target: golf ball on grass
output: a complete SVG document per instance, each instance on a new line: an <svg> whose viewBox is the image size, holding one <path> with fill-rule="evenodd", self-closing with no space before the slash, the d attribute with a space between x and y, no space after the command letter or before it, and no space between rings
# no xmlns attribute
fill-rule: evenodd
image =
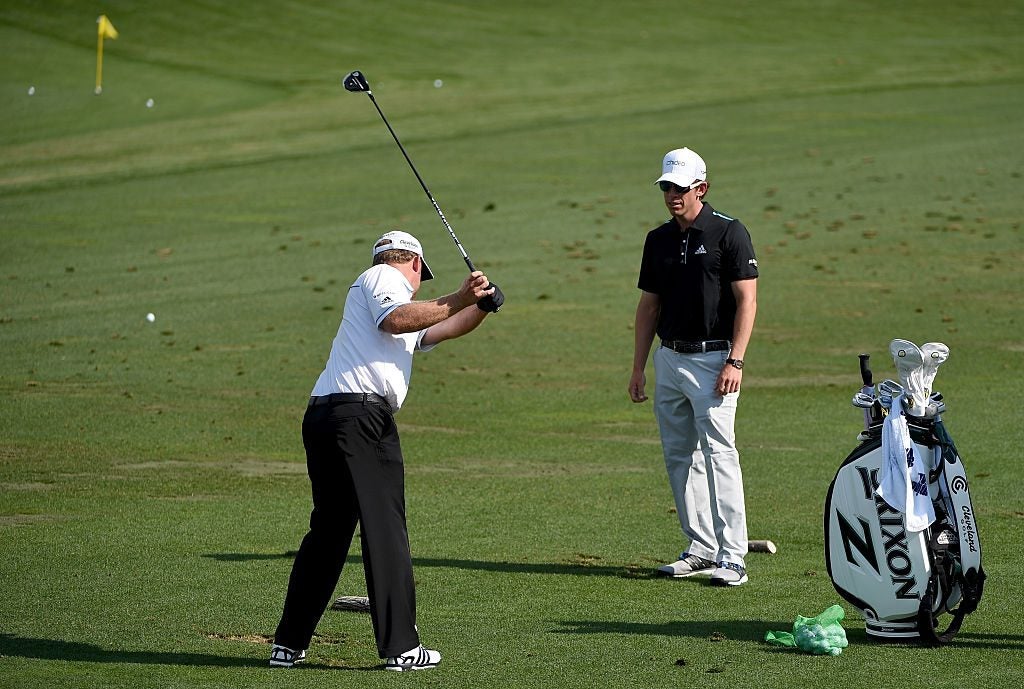
<svg viewBox="0 0 1024 689"><path fill-rule="evenodd" d="M154 100L150 97L146 102L146 107L151 109L154 105Z"/></svg>
<svg viewBox="0 0 1024 689"><path fill-rule="evenodd" d="M155 321L155 315L152 313L147 313L146 318L147 321L151 323Z"/></svg>
<svg viewBox="0 0 1024 689"><path fill-rule="evenodd" d="M35 88L34 86L30 86L28 90L28 95L31 96L35 94Z"/></svg>
<svg viewBox="0 0 1024 689"><path fill-rule="evenodd" d="M436 79L434 82L434 87L437 88L441 88L443 85L443 81L440 79Z"/></svg>

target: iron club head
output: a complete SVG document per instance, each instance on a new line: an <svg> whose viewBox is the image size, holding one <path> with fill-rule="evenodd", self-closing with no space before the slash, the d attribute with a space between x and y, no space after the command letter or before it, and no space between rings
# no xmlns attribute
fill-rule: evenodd
<svg viewBox="0 0 1024 689"><path fill-rule="evenodd" d="M346 90L352 92L362 92L371 93L369 85L364 76L360 71L356 70L351 72L343 78L343 85Z"/></svg>

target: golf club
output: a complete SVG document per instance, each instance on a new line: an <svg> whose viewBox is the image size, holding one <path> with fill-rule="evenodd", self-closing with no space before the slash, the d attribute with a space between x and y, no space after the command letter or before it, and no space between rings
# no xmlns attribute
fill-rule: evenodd
<svg viewBox="0 0 1024 689"><path fill-rule="evenodd" d="M869 363L870 355L865 353L859 355L861 377L863 385L859 394L868 398L872 397L874 388L872 371L870 370ZM864 423L865 429L869 427L871 423L870 405L864 412Z"/></svg>
<svg viewBox="0 0 1024 689"><path fill-rule="evenodd" d="M894 361L900 381L904 389L905 412L914 416L923 416L930 391L925 389L924 373L923 368L924 356L920 348L913 342L901 339L894 339L890 344L890 352Z"/></svg>
<svg viewBox="0 0 1024 689"><path fill-rule="evenodd" d="M864 423L865 429L876 423L880 423L883 419L881 406L877 401L873 381L873 375L869 365L870 355L865 353L858 355L860 363L860 371L862 379L862 389L855 395L854 405L864 409Z"/></svg>
<svg viewBox="0 0 1024 689"><path fill-rule="evenodd" d="M890 379L887 379L878 385L878 398L883 407L890 407L894 399L905 393L901 385Z"/></svg>
<svg viewBox="0 0 1024 689"><path fill-rule="evenodd" d="M379 106L364 75L359 70L348 73L343 80L343 85L346 90L352 92L363 92L367 94L391 134L438 215L461 254L471 273L476 270L473 264L439 206L426 185L398 137Z"/></svg>
<svg viewBox="0 0 1024 689"><path fill-rule="evenodd" d="M932 388L938 367L948 359L949 353L949 349L945 344L937 342L929 342L921 346L921 350L924 358L922 368L922 374L923 382L926 393L930 396L932 393Z"/></svg>

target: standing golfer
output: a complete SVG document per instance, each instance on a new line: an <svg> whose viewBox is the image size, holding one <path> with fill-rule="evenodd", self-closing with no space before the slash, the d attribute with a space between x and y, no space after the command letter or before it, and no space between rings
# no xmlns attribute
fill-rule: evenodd
<svg viewBox="0 0 1024 689"><path fill-rule="evenodd" d="M755 320L758 268L749 233L741 222L718 212L703 200L709 189L704 160L688 148L672 150L663 158L663 173L657 181L672 218L646 236L638 284L642 291L635 317L635 347L629 393L633 402L645 402L645 367L656 333L661 342L654 355L656 381L654 408L659 427L667 471L684 537L691 541L679 560L658 569L661 574L677 577L711 573L711 584L738 586L748 581L744 559L748 548L742 475L735 442L734 423L742 378L743 360Z"/></svg>
<svg viewBox="0 0 1024 689"><path fill-rule="evenodd" d="M400 671L433 668L440 662L440 653L422 647L418 636L412 563L406 524L403 456L393 415L401 406L407 394L414 350L427 351L440 342L467 334L503 304L503 294L479 271L471 273L456 292L431 301L413 301L422 281L433 278L418 240L406 232L394 231L384 234L373 246L373 266L361 274L349 289L340 326L325 367L313 389L301 426L313 501L309 530L300 546L291 573L282 617L276 632L269 665L287 668L303 660L317 623L327 607L336 586L358 521L371 617L378 651L388 670Z"/></svg>

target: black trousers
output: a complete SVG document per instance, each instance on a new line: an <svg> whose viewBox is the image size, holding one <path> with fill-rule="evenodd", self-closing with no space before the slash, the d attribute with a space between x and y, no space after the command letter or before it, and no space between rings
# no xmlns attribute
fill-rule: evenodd
<svg viewBox="0 0 1024 689"><path fill-rule="evenodd" d="M292 568L282 617L275 635L275 643L295 650L308 649L316 625L328 607L342 570L358 522L360 526L361 547L373 629L380 658L397 655L420 645L415 622L415 591L405 512L403 459L397 429L390 411L372 403L356 402L308 407L301 426L313 501L309 530L302 542Z"/></svg>

